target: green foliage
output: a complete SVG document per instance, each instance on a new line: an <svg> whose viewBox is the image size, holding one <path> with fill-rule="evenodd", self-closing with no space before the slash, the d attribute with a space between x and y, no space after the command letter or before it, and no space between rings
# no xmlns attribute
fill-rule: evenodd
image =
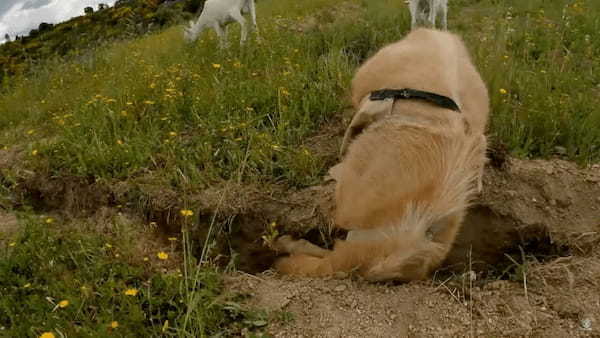
<svg viewBox="0 0 600 338"><path fill-rule="evenodd" d="M24 228L17 238L4 247L0 247L0 329L0 334L12 337L37 337L43 332L52 332L56 335L101 337L113 335L122 336L176 336L190 334L197 337L263 326L264 315L244 310L232 300L219 302L215 299L221 294L221 282L218 274L210 268L198 268L188 262L189 268L182 273L175 269L156 269L147 261L145 266L131 262L135 254L131 246L135 235L117 231L117 236L103 235L93 231L64 231L64 226L50 218L41 218L30 215L23 218ZM239 322L231 326L233 320Z"/></svg>

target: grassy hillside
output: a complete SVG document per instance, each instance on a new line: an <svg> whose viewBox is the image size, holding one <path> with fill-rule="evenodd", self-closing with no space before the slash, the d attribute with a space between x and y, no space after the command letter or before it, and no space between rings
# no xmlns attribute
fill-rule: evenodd
<svg viewBox="0 0 600 338"><path fill-rule="evenodd" d="M262 0L257 5L260 40L238 47L239 28L230 27L231 49L220 51L213 31L191 46L184 43L179 25L136 40L118 42L69 61L47 61L32 74L11 76L0 95L0 208L20 211L22 226L5 238L0 237L0 292L9 295L0 301L0 328L12 336L36 336L44 332L105 335L117 330L123 334L204 336L227 330L248 330L258 332L266 319L255 313L242 313L232 301L214 301L220 292L218 278L196 253L209 251L205 245L187 242L187 226L222 225L209 219L186 216L200 207L194 197L199 191L228 182L268 186L274 184L290 189L316 184L336 157L308 147L306 139L319 133L321 126L339 117L348 106L349 82L357 65L383 45L401 37L409 28L409 14L401 0L310 1ZM600 2L593 0L522 1L460 0L451 2L449 28L462 34L489 88L492 107L490 134L495 142L505 144L514 155L525 157L560 155L584 163L600 160L600 58L600 42L594 38L600 27ZM186 230L172 241L163 238L143 242L138 233L158 222L153 211L160 196L167 200L166 218ZM88 219L104 207L117 211L101 228ZM121 213L139 216L131 221L118 221ZM147 248L131 248L132 241L149 244ZM126 297L125 290L139 289L139 295ZM163 251L171 255L165 262L156 255ZM71 305L54 308L64 298ZM62 220L47 223L48 217Z"/></svg>

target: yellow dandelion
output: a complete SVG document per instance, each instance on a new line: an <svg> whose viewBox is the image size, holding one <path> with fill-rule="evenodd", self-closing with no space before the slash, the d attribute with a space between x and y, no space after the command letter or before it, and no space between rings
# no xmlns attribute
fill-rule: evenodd
<svg viewBox="0 0 600 338"><path fill-rule="evenodd" d="M169 256L168 253L167 253L163 251L157 253L157 257L161 260L167 260Z"/></svg>
<svg viewBox="0 0 600 338"><path fill-rule="evenodd" d="M62 308L66 308L69 304L69 301L67 300L63 300L58 303L58 307Z"/></svg>
<svg viewBox="0 0 600 338"><path fill-rule="evenodd" d="M10 244L9 242L9 247L13 247L16 246L16 242L11 242Z"/></svg>
<svg viewBox="0 0 600 338"><path fill-rule="evenodd" d="M46 217L45 223L50 224L54 222L54 219L50 217L48 217L47 219Z"/></svg>
<svg viewBox="0 0 600 338"><path fill-rule="evenodd" d="M119 139L115 142L119 145L123 145L125 143L121 140Z"/></svg>
<svg viewBox="0 0 600 338"><path fill-rule="evenodd" d="M177 135L177 133L173 131L171 131L170 133L169 131L169 136L172 137L178 136Z"/></svg>
<svg viewBox="0 0 600 338"><path fill-rule="evenodd" d="M220 66L222 65L218 64L213 63L212 66L212 67L216 69L220 69L222 67Z"/></svg>
<svg viewBox="0 0 600 338"><path fill-rule="evenodd" d="M182 209L181 211L180 209L180 214L185 217L188 217L193 215L194 214L192 210L186 209Z"/></svg>
<svg viewBox="0 0 600 338"><path fill-rule="evenodd" d="M509 92L505 89L503 88L502 88L499 89L500 94L505 95Z"/></svg>
<svg viewBox="0 0 600 338"><path fill-rule="evenodd" d="M55 335L51 332L46 332L42 333L39 337L40 338L55 338Z"/></svg>
<svg viewBox="0 0 600 338"><path fill-rule="evenodd" d="M144 261L146 262L150 260L149 259L148 257L144 257L143 260Z"/></svg>
<svg viewBox="0 0 600 338"><path fill-rule="evenodd" d="M36 156L38 154L38 150L36 149L34 149L31 153L32 156Z"/></svg>
<svg viewBox="0 0 600 338"><path fill-rule="evenodd" d="M125 296L126 295L129 296L135 296L137 295L139 291L136 289L134 288L130 288L124 291Z"/></svg>
<svg viewBox="0 0 600 338"><path fill-rule="evenodd" d="M110 325L110 326L112 329L116 329L119 325L120 324L116 321L112 321Z"/></svg>

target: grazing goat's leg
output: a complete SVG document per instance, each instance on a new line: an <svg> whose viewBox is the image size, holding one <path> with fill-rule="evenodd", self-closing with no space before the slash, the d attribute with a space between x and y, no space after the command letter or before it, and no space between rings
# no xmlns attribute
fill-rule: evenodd
<svg viewBox="0 0 600 338"><path fill-rule="evenodd" d="M213 23L213 28L218 36L219 38L219 43L221 48L227 47L227 43L226 34L221 25L217 22Z"/></svg>
<svg viewBox="0 0 600 338"><path fill-rule="evenodd" d="M445 6L441 6L442 13L442 26L444 30L447 30L447 5L443 5Z"/></svg>
<svg viewBox="0 0 600 338"><path fill-rule="evenodd" d="M429 16L429 23L431 26L431 28L435 28L436 24L437 12L437 5L435 1L436 0L429 0L429 11L430 9Z"/></svg>
<svg viewBox="0 0 600 338"><path fill-rule="evenodd" d="M418 9L418 5L416 1L410 1L409 6L410 11L411 15L411 29L413 29L416 27L417 21Z"/></svg>
<svg viewBox="0 0 600 338"><path fill-rule="evenodd" d="M241 32L240 45L243 45L247 38L247 33L246 21L240 12L235 12L230 15L234 18L233 19L239 23L241 28Z"/></svg>
<svg viewBox="0 0 600 338"><path fill-rule="evenodd" d="M259 35L259 30L257 24L256 17L256 13L255 4L254 0L250 1L250 12L253 26L255 27L253 27L258 37Z"/></svg>

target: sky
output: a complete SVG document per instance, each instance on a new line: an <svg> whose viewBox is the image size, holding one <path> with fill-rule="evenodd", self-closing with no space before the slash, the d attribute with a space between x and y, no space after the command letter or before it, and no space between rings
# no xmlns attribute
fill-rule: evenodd
<svg viewBox="0 0 600 338"><path fill-rule="evenodd" d="M97 10L98 4L103 3L112 6L116 0L0 0L0 43L4 42L4 36L8 33L12 41L16 35L26 35L30 30L38 27L40 23L44 22L49 23L57 23L65 21L75 16L83 15L84 8L90 6Z"/></svg>

